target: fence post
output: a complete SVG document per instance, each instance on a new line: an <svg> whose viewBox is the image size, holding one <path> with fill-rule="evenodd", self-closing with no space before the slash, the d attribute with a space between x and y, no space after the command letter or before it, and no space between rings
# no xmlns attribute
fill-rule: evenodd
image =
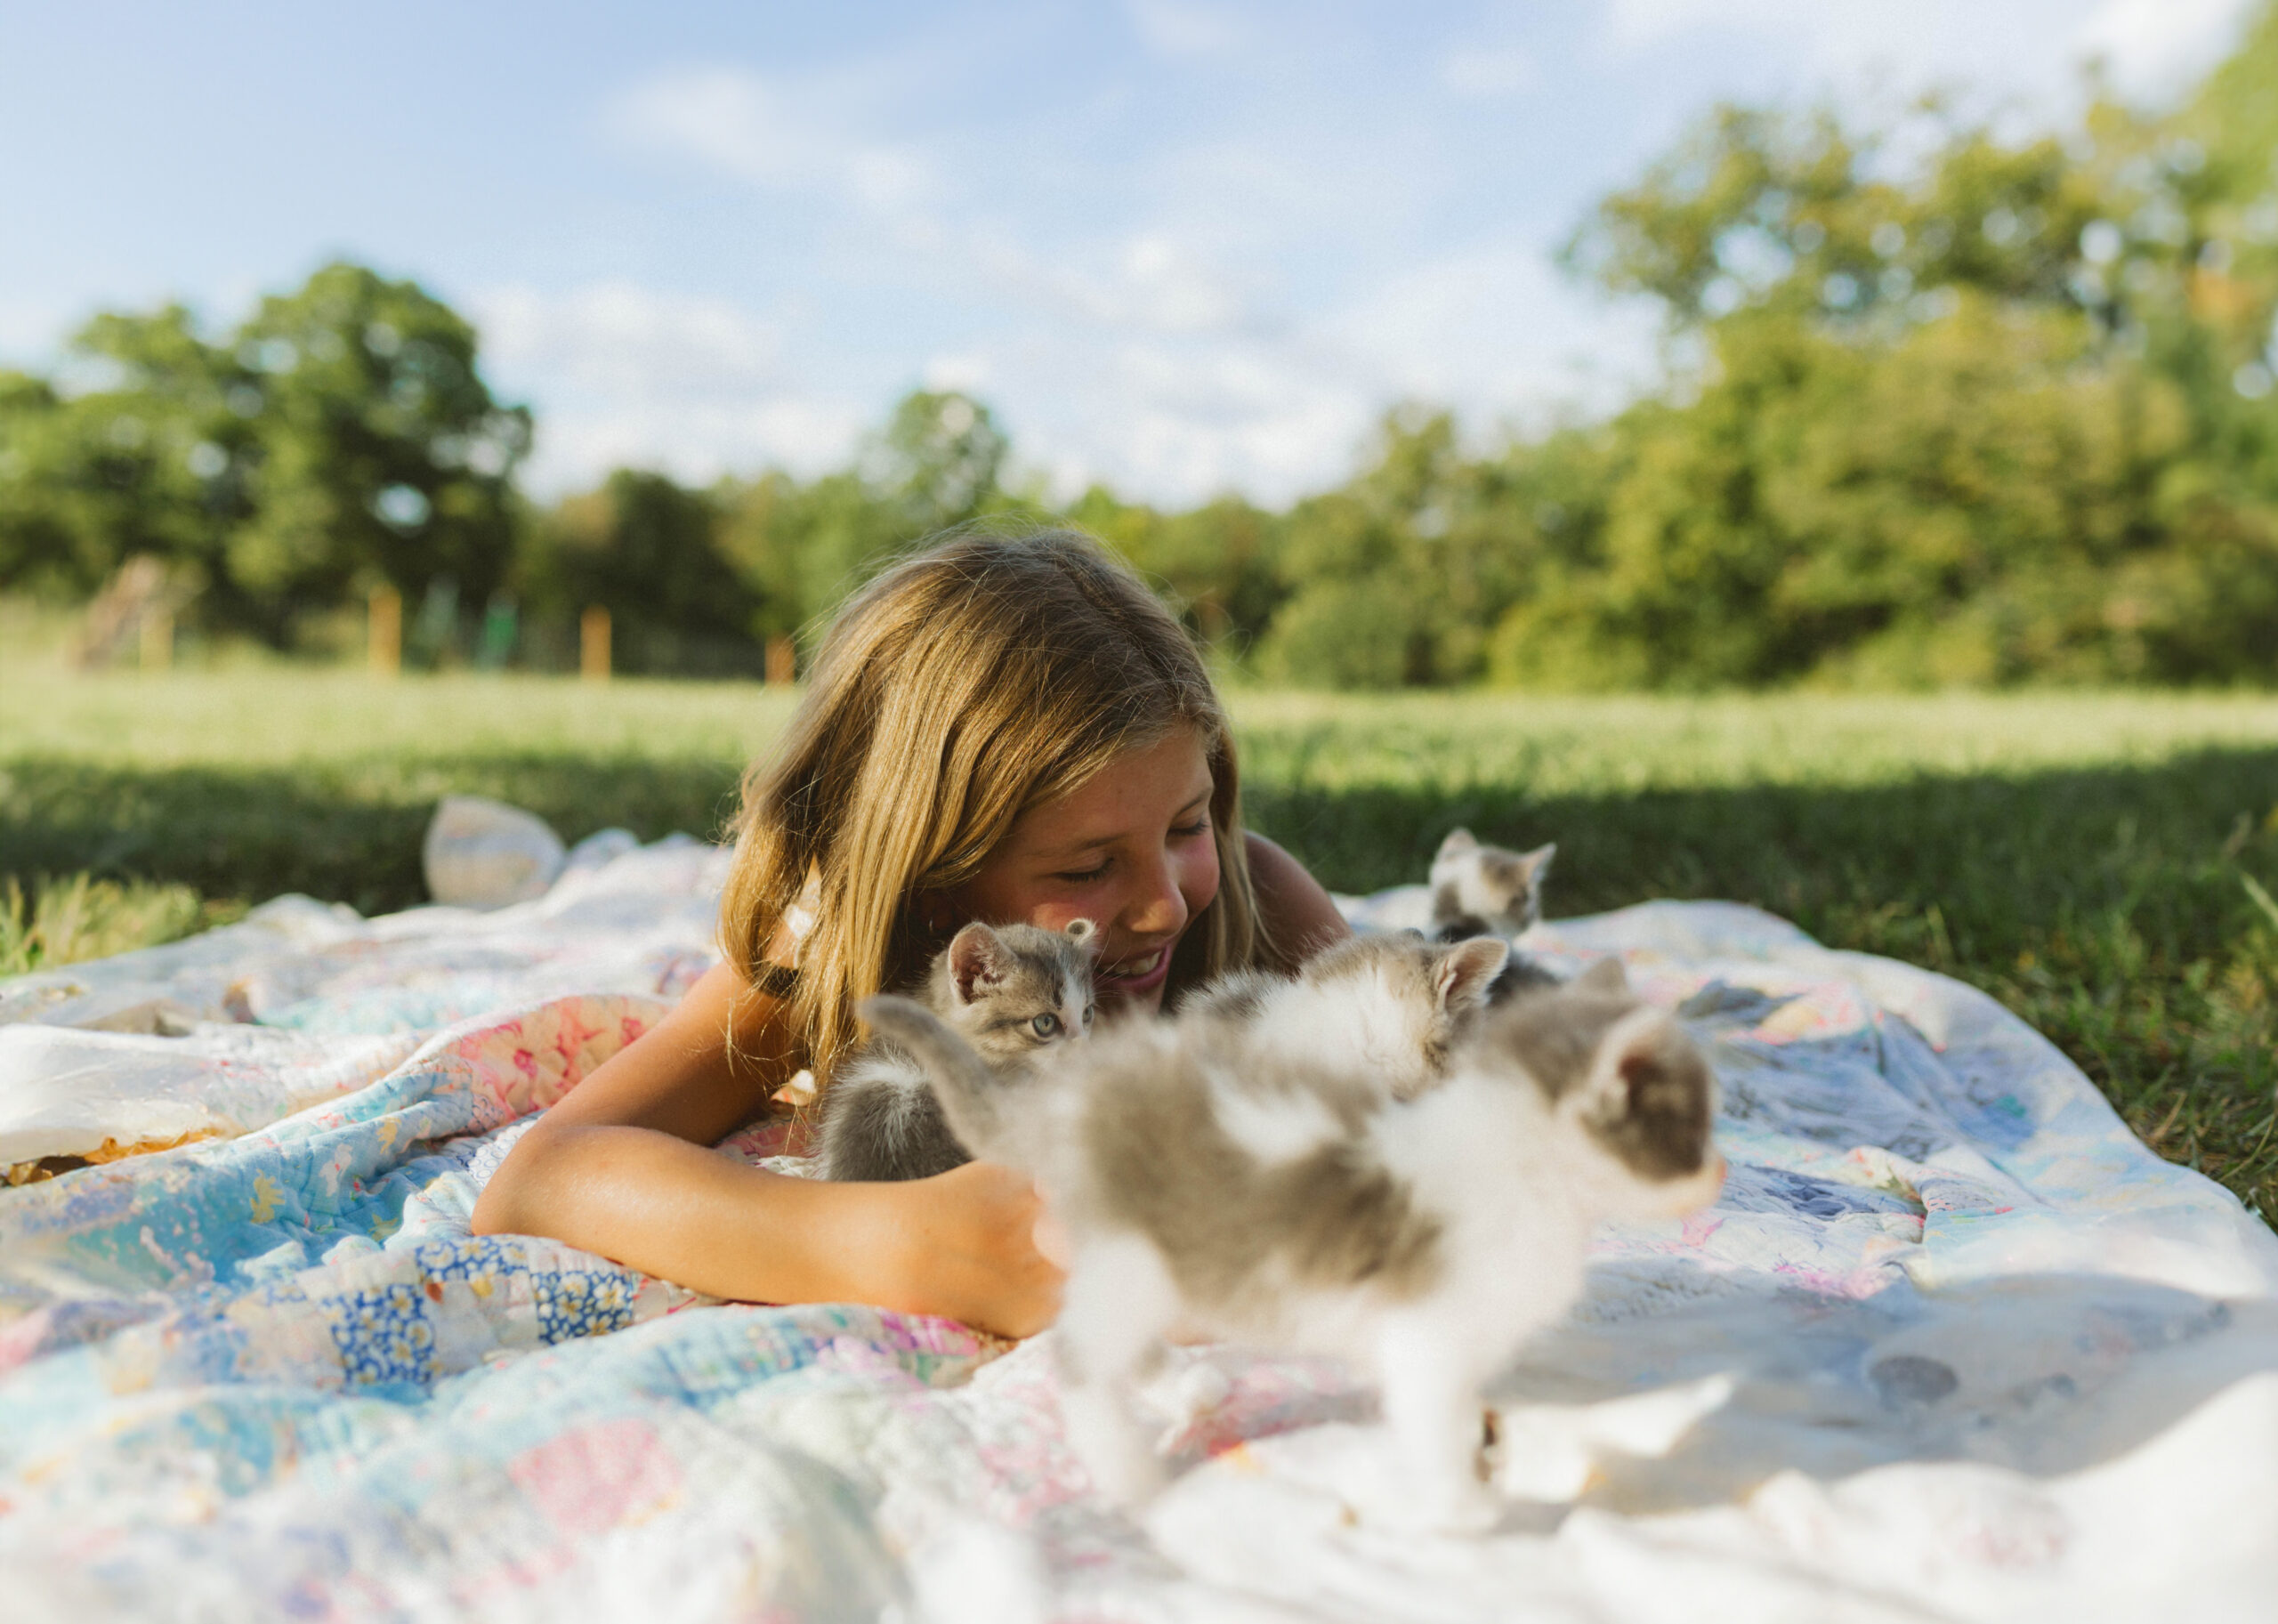
<svg viewBox="0 0 2278 1624"><path fill-rule="evenodd" d="M372 588L368 598L368 672L375 677L393 678L400 673L402 634L402 600L399 592L391 586L383 585Z"/></svg>
<svg viewBox="0 0 2278 1624"><path fill-rule="evenodd" d="M594 605L584 610L580 623L580 676L587 681L608 681L611 674L611 617L604 606Z"/></svg>
<svg viewBox="0 0 2278 1624"><path fill-rule="evenodd" d="M788 685L796 681L796 646L793 639L788 635L778 634L768 638L765 652L765 682L771 685Z"/></svg>
<svg viewBox="0 0 2278 1624"><path fill-rule="evenodd" d="M144 614L139 626L139 667L145 671L165 671L172 666L174 642L174 623L173 614L161 605L153 607Z"/></svg>

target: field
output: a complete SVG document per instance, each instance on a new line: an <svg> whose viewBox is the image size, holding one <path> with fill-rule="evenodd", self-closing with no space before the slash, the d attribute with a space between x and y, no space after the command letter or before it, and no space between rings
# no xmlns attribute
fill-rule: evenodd
<svg viewBox="0 0 2278 1624"><path fill-rule="evenodd" d="M1655 896L1735 898L1785 914L1831 945L1894 955L1967 979L2002 999L2072 1053L2155 1149L2219 1177L2267 1216L2278 1206L2278 701L2257 696L2138 694L1890 698L1547 699L1503 695L1353 699L1234 692L1250 821L1294 849L1331 886L1356 891L1418 877L1440 836L1458 821L1506 843L1559 842L1549 911L1584 913ZM721 828L743 763L766 747L788 713L788 696L752 687L451 676L376 683L357 674L285 667L158 676L73 676L21 663L0 667L0 869L25 894L0 893L0 970L116 949L225 918L263 897L294 889L378 911L421 901L418 839L436 797L452 790L489 794L531 807L571 839L616 823L644 836Z"/></svg>

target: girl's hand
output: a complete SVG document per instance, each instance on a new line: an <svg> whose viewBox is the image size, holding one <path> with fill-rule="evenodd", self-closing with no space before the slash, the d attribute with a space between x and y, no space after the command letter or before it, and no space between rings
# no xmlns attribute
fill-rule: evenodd
<svg viewBox="0 0 2278 1624"><path fill-rule="evenodd" d="M996 1164L975 1161L934 1177L874 1188L881 1194L875 1211L882 1230L866 1240L880 1266L878 1288L868 1299L889 1308L950 1317L983 1330L1014 1338L1027 1337L1052 1323L1059 1312L1064 1273L1038 1249L1035 1232L1045 1208L1028 1176Z"/></svg>

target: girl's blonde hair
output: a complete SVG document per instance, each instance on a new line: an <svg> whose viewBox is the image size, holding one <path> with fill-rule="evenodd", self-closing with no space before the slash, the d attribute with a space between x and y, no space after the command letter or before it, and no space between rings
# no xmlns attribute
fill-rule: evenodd
<svg viewBox="0 0 2278 1624"><path fill-rule="evenodd" d="M771 943L812 881L813 920L801 945L787 1032L821 1082L859 1037L852 1009L863 998L911 982L941 945L909 906L914 896L970 881L1024 811L1076 789L1118 756L1191 727L1212 772L1211 822L1222 876L1216 897L1191 923L1172 959L1171 991L1255 960L1262 948L1240 818L1236 754L1224 712L1193 641L1136 575L1091 537L1066 529L1022 534L961 532L889 569L856 594L838 612L815 660L809 689L776 752L745 775L735 860L723 895L723 949L749 987L762 983Z"/></svg>

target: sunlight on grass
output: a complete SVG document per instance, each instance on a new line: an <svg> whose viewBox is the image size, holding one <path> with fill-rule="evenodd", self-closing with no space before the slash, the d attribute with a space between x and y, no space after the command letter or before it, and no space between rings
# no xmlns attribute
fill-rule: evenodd
<svg viewBox="0 0 2278 1624"><path fill-rule="evenodd" d="M186 885L94 879L85 872L64 878L37 882L29 896L12 873L0 882L0 975L16 974L100 957L174 941L241 916L244 905L225 900L209 903Z"/></svg>
<svg viewBox="0 0 2278 1624"><path fill-rule="evenodd" d="M1663 897L1736 899L1783 914L1830 945L1900 957L1967 981L2002 1000L2072 1055L2153 1148L2218 1177L2265 1212L2278 1212L2278 923L2265 912L2278 879L2278 701L2255 695L2175 693L1548 698L1502 693L1339 697L1237 691L1229 696L1241 745L1246 814L1334 887L1357 891L1419 877L1438 839L1458 822L1503 844L1560 843L1548 899L1555 917ZM417 847L436 800L452 792L487 794L531 808L571 840L615 825L651 839L676 829L717 837L733 810L739 772L780 733L795 696L755 686L450 675L374 682L359 673L273 666L166 675L69 676L55 667L0 671L0 875L70 874L0 918L0 970L160 941L278 893L295 889L379 913L424 900Z"/></svg>

